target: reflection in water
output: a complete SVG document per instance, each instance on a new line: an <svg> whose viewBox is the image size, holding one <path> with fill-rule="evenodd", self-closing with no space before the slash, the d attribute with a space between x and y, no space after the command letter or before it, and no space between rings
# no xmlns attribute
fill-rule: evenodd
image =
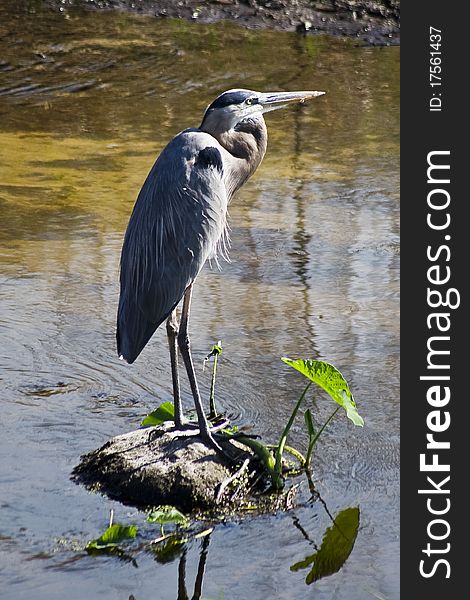
<svg viewBox="0 0 470 600"><path fill-rule="evenodd" d="M298 396L296 374L280 364L279 356L327 359L337 365L351 384L367 426L358 434L340 420L333 424L313 462L315 483L335 515L347 506L361 506L361 530L348 561L348 578L340 571L315 585L317 597L362 600L364 580L390 600L398 598L398 229L398 140L399 48L358 48L353 42L325 37L249 31L224 23L211 27L189 22L132 17L119 13L48 13L41 2L5 0L0 3L0 239L2 414L0 493L3 500L0 525L10 544L2 574L15 597L51 598L51 589L66 589L69 600L99 595L103 600L132 593L139 599L154 595L156 567L161 598L173 598L178 560L157 565L151 557L139 557L139 570L111 562L98 574L96 564L62 557L54 571L44 568L65 551L56 547L56 538L85 539L97 529L110 501L91 495L68 481L79 455L101 445L112 435L137 427L142 417L172 395L165 336L157 334L140 361L129 367L116 360L114 342L119 253L126 223L140 185L160 150L181 128L198 124L208 101L226 88L277 89L327 89L322 103L267 117L270 138L266 160L230 206L231 263L200 274L191 318L196 366L219 338L225 347L218 368L218 405L241 425L254 423L265 440L277 440ZM289 573L289 566L306 553L290 520L279 516L218 528L212 536L205 591L211 597L236 598L240 587L253 597L305 598L304 572ZM304 531L326 530L327 524L313 506L298 512ZM208 399L211 371L199 372L202 395ZM293 427L292 446L302 445L302 431ZM315 411L321 421L324 402L318 402ZM182 400L188 408L192 402L186 390ZM45 553L48 560L26 560Z"/></svg>
<svg viewBox="0 0 470 600"><path fill-rule="evenodd" d="M297 215L296 222L296 231L293 237L295 244L293 251L293 262L296 268L296 272L302 285L303 292L305 325L308 333L308 338L312 344L312 351L307 355L312 358L318 357L318 351L315 346L315 335L312 323L313 312L310 304L308 274L308 265L311 260L309 253L309 246L312 240L312 234L308 232L305 221L306 219L305 202L306 196L304 189L305 181L302 177L296 177L297 165L301 163L302 149L302 132L306 130L302 125L302 119L303 111L299 110L294 117L295 133L295 142L293 152L293 173L294 187L293 198L295 202Z"/></svg>
<svg viewBox="0 0 470 600"><path fill-rule="evenodd" d="M289 568L293 572L311 567L304 581L309 585L320 579L332 575L340 570L350 555L354 546L359 528L360 511L358 507L342 509L333 519L326 508L332 523L323 533L320 547L313 541L308 533L302 526L298 517L294 516L292 520L294 527L299 530L309 545L315 549L314 553L297 562ZM187 584L187 569L188 549L185 543L175 543L176 537L168 551L167 544L156 546L153 550L157 562L167 562L178 557L177 584L177 600L189 600ZM198 556L197 568L194 583L194 590L190 600L199 600L202 596L203 583L208 555L211 533L203 537Z"/></svg>
<svg viewBox="0 0 470 600"><path fill-rule="evenodd" d="M351 553L355 543L359 527L359 520L360 512L358 507L343 509L335 518L332 525L325 531L320 548L312 542L306 533L297 522L296 525L310 544L315 547L316 552L291 566L291 571L297 571L312 566L306 577L306 584L308 585L324 577L334 574L340 570L348 558Z"/></svg>
<svg viewBox="0 0 470 600"><path fill-rule="evenodd" d="M207 558L208 551L210 540L210 534L202 539L196 578L194 585L194 591L191 600L200 600L202 593L203 581ZM186 551L184 551L182 556L180 559L178 569L178 591L177 600L189 600L189 597L187 593L186 582Z"/></svg>

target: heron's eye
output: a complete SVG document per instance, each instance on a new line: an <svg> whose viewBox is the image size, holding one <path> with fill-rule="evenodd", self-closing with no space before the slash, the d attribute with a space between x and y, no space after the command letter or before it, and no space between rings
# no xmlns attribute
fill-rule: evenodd
<svg viewBox="0 0 470 600"><path fill-rule="evenodd" d="M258 102L257 98L247 98L245 102L248 105L256 104Z"/></svg>

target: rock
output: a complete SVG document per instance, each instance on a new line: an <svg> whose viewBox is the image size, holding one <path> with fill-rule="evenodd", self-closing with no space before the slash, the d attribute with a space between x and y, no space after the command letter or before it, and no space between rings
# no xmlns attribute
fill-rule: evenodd
<svg viewBox="0 0 470 600"><path fill-rule="evenodd" d="M197 435L197 430L179 431L167 424L157 427L147 427L114 437L100 448L81 457L79 465L71 472L74 480L124 503L142 507L146 507L170 504L185 512L190 512L196 509L206 510L215 508L217 492L221 483L229 477L236 466L230 468L214 451L206 446ZM251 456L228 442L229 451L240 458L234 464L240 464L244 457Z"/></svg>

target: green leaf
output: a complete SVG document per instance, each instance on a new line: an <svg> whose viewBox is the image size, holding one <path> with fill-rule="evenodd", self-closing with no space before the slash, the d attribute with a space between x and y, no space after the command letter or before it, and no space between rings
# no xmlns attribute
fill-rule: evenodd
<svg viewBox="0 0 470 600"><path fill-rule="evenodd" d="M182 513L174 507L169 505L163 505L155 508L150 512L146 520L151 523L157 523L161 525L172 523L186 527L189 525L189 519Z"/></svg>
<svg viewBox="0 0 470 600"><path fill-rule="evenodd" d="M308 434L311 440L315 435L315 429L312 416L310 409L307 409L304 414L304 418L307 429Z"/></svg>
<svg viewBox="0 0 470 600"><path fill-rule="evenodd" d="M209 354L206 356L204 360L208 361L213 355L215 359L218 355L222 354L223 350L221 344L219 343L220 344L215 344L212 348Z"/></svg>
<svg viewBox="0 0 470 600"><path fill-rule="evenodd" d="M216 344L216 345L213 346L210 354L213 355L221 355L223 350L221 345Z"/></svg>
<svg viewBox="0 0 470 600"><path fill-rule="evenodd" d="M310 468L311 460L314 447L321 433L324 428L328 423L328 421L318 434L316 433L311 412L310 409L307 409L304 414L304 419L307 429L309 437L308 448L305 460L305 466L308 470ZM340 410L338 406L336 410Z"/></svg>
<svg viewBox="0 0 470 600"><path fill-rule="evenodd" d="M358 414L353 396L345 379L338 369L329 363L323 361L298 359L300 360L295 360L283 357L281 360L295 369L324 389L334 401L338 403L346 412L347 417L356 425L362 427L364 424L362 417Z"/></svg>
<svg viewBox="0 0 470 600"><path fill-rule="evenodd" d="M352 551L358 533L360 512L358 507L348 508L340 512L335 519L333 525L327 529L324 535L320 549L315 553L296 563L290 567L291 571L297 571L308 567L313 564L311 569L306 578L306 583L310 584L321 578L335 573L340 570Z"/></svg>
<svg viewBox="0 0 470 600"><path fill-rule="evenodd" d="M142 426L153 426L160 425L166 421L174 421L174 406L172 402L166 402L161 404L158 408L146 416L141 423Z"/></svg>
<svg viewBox="0 0 470 600"><path fill-rule="evenodd" d="M137 526L125 526L117 524L113 524L98 538L89 542L86 547L87 551L89 549L103 550L117 547L121 543L126 540L135 538L137 533Z"/></svg>

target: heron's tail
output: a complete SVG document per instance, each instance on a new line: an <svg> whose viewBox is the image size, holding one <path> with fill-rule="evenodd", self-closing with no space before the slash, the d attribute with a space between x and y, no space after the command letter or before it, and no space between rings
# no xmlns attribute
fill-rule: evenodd
<svg viewBox="0 0 470 600"><path fill-rule="evenodd" d="M149 321L141 311L136 307L130 309L125 300L121 298L119 305L117 320L116 340L117 344L117 352L120 358L131 364L135 361L142 351L155 331L164 319L156 323Z"/></svg>

